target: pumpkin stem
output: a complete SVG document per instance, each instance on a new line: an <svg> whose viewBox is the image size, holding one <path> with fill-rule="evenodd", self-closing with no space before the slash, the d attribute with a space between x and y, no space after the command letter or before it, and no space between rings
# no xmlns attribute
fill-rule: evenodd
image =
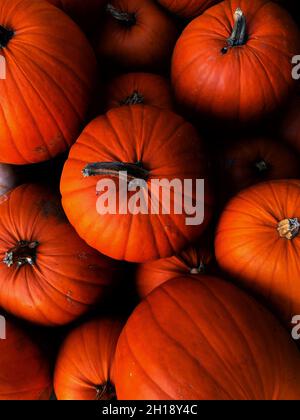
<svg viewBox="0 0 300 420"><path fill-rule="evenodd" d="M257 168L260 173L265 172L268 168L268 166L266 162L262 159L263 160L258 161L255 163L255 167Z"/></svg>
<svg viewBox="0 0 300 420"><path fill-rule="evenodd" d="M289 219L285 219L280 222L279 223L277 229L279 233L280 237L290 240L291 240L297 236L299 232L300 228L300 224L298 218L293 218Z"/></svg>
<svg viewBox="0 0 300 420"><path fill-rule="evenodd" d="M5 48L13 36L14 35L14 31L11 30L4 27L0 25L0 48Z"/></svg>
<svg viewBox="0 0 300 420"><path fill-rule="evenodd" d="M17 245L13 248L6 252L5 256L3 260L3 263L10 267L16 263L17 267L20 267L24 265L28 264L32 266L35 264L36 256L36 249L39 244L37 241L19 241Z"/></svg>
<svg viewBox="0 0 300 420"><path fill-rule="evenodd" d="M136 17L134 13L124 12L116 8L112 5L111 4L107 4L106 9L107 13L108 13L115 19L126 26L130 27L136 24Z"/></svg>
<svg viewBox="0 0 300 420"><path fill-rule="evenodd" d="M146 169L143 168L141 162L134 163L112 162L97 162L88 164L82 171L84 177L97 176L110 176L114 177L119 178L123 176L123 172L126 172L127 180L131 181L135 179L140 179L147 180L149 173Z"/></svg>
<svg viewBox="0 0 300 420"><path fill-rule="evenodd" d="M243 12L240 8L237 8L234 14L234 25L231 36L227 39L227 46L226 46L221 50L222 54L226 54L228 51L228 49L236 46L240 46L245 44L247 39L247 31L246 20L245 16Z"/></svg>
<svg viewBox="0 0 300 420"><path fill-rule="evenodd" d="M202 274L204 273L206 268L204 263L201 261L198 267L195 267L190 270L190 274L194 275L197 274Z"/></svg>
<svg viewBox="0 0 300 420"><path fill-rule="evenodd" d="M102 385L98 385L94 388L96 388L96 397L95 399L99 401L102 400L116 400L116 393L115 388L110 382L106 382L106 383Z"/></svg>
<svg viewBox="0 0 300 420"><path fill-rule="evenodd" d="M142 104L144 103L144 99L143 95L139 93L139 92L135 90L131 95L124 99L125 100L120 101L120 104L121 106L126 105L131 105Z"/></svg>

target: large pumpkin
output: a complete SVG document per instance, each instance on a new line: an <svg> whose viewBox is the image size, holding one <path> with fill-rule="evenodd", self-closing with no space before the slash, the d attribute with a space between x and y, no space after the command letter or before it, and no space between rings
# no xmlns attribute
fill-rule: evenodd
<svg viewBox="0 0 300 420"><path fill-rule="evenodd" d="M250 289L265 297L268 304L272 305L285 321L291 322L293 316L300 314L300 267L299 263L300 245L300 238L298 234L300 226L300 181L290 180L281 180L263 183L243 191L229 202L221 217L216 236L215 244L217 261L221 267Z"/></svg>
<svg viewBox="0 0 300 420"><path fill-rule="evenodd" d="M106 89L106 111L112 108L120 106L142 104L156 106L160 108L169 109L173 109L173 104L171 91L169 83L164 77L155 74L138 72L136 73L129 73L116 77L110 81Z"/></svg>
<svg viewBox="0 0 300 420"><path fill-rule="evenodd" d="M103 23L99 27L98 33L95 37L95 47L97 52L101 58L108 60L118 66L129 68L134 70L139 69L147 70L161 68L168 64L178 35L178 30L175 23L169 15L152 0L112 0L107 3L106 10L106 17Z"/></svg>
<svg viewBox="0 0 300 420"><path fill-rule="evenodd" d="M103 116L97 118L88 125L72 148L62 174L61 187L63 205L69 220L79 234L90 246L115 259L122 259L133 262L143 262L153 259L167 257L179 252L191 242L199 237L210 219L209 203L210 205L209 186L205 185L205 198L198 195L198 204L205 202L205 218L193 226L188 223L185 209L180 215L174 208L189 197L195 199L195 188L196 180L205 178L207 170L207 163L201 140L193 126L172 112L149 106L137 105L113 109ZM184 180L191 180L194 190L189 193L182 187ZM168 183L174 181L180 187L170 191L170 201L168 195ZM163 182L165 186L157 189L158 182ZM127 176L127 180L123 178L124 171ZM140 197L136 195L139 189Z"/></svg>
<svg viewBox="0 0 300 420"><path fill-rule="evenodd" d="M136 308L122 331L117 347L115 362L115 382L118 398L126 400L165 400L259 400L300 399L300 355L296 346L281 325L270 313L248 296L229 283L213 277L200 276L196 279L188 278L179 278L165 283L156 289Z"/></svg>
<svg viewBox="0 0 300 420"><path fill-rule="evenodd" d="M191 19L202 13L207 9L211 7L222 0L157 0L160 4L171 12L176 14L184 18Z"/></svg>
<svg viewBox="0 0 300 420"><path fill-rule="evenodd" d="M5 316L5 321L6 339L0 338L0 400L45 400L50 398L52 388L51 381L50 368L49 363L39 348L25 332L10 319Z"/></svg>
<svg viewBox="0 0 300 420"><path fill-rule="evenodd" d="M199 275L210 274L214 269L214 257L212 249L202 240L198 246L194 245L190 246L178 255L167 258L160 259L141 264L137 267L136 274L136 285L139 296L143 298L149 294L154 289L165 282L179 277L190 276L198 278Z"/></svg>
<svg viewBox="0 0 300 420"><path fill-rule="evenodd" d="M23 185L9 193L0 205L0 306L15 315L36 323L53 326L67 323L84 313L103 296L106 289L112 280L111 262L86 245L78 236L66 219L60 204L60 200L41 187L33 185Z"/></svg>
<svg viewBox="0 0 300 420"><path fill-rule="evenodd" d="M86 113L95 77L96 62L92 50L84 36L75 24L59 10L50 5L46 1L16 0L2 0L0 4L0 51L1 65L5 66L6 76L0 83L0 162L20 164L34 163L49 159L64 151L75 141Z"/></svg>
<svg viewBox="0 0 300 420"><path fill-rule="evenodd" d="M291 76L292 68L292 57L300 52L300 38L298 28L288 13L279 6L268 0L226 0L207 11L189 24L177 42L174 52L172 64L172 79L176 97L180 103L198 113L224 119L246 121L259 118L270 113L282 104L295 84Z"/></svg>
<svg viewBox="0 0 300 420"><path fill-rule="evenodd" d="M281 124L280 132L283 139L290 144L300 153L300 93L296 96L295 96L285 111Z"/></svg>
<svg viewBox="0 0 300 420"><path fill-rule="evenodd" d="M114 359L117 342L123 326L121 321L110 319L97 319L88 322L78 327L69 334L65 340L59 352L55 368L54 383L55 394L59 400L106 400L115 399L114 378Z"/></svg>
<svg viewBox="0 0 300 420"><path fill-rule="evenodd" d="M99 23L104 12L106 0L86 0L88 1L80 0L48 0L48 2L54 5L62 10L74 20L87 34L91 34Z"/></svg>
<svg viewBox="0 0 300 420"><path fill-rule="evenodd" d="M222 192L226 197L235 195L240 190L263 181L279 179L298 178L300 175L300 160L295 151L281 141L276 141L266 137L253 137L255 138L240 139L226 148L221 154L219 160L218 177Z"/></svg>

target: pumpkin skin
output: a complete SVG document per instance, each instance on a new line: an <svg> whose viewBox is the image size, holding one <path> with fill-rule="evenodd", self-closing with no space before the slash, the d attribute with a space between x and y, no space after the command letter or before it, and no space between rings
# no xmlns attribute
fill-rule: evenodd
<svg viewBox="0 0 300 420"><path fill-rule="evenodd" d="M79 234L88 244L102 253L115 259L133 262L144 262L173 255L179 252L200 236L210 219L211 196L206 178L207 164L201 140L193 126L172 112L149 106L136 105L116 108L110 111L105 115L97 118L88 125L71 150L63 171L61 182L62 203L69 220ZM170 206L170 215L162 214L161 208L162 200L152 192L151 181L170 180L176 179L180 180L189 179L194 180L205 179L204 216L203 224L189 227L186 223L186 214L174 214L174 206ZM135 193L127 191L127 203L124 198L119 204L119 184L108 174L84 177L83 172L93 162L141 163L141 170L148 171L147 183L148 193L144 199L149 208L148 214L131 214L127 207ZM97 208L101 187L96 184L103 179L113 179L117 194L117 202L115 214L99 214ZM160 204L159 215L151 213L151 193ZM121 212L121 203L126 206L127 214ZM171 191L171 204L176 198L173 190ZM131 170L125 166L129 176ZM109 197L114 198L112 189Z"/></svg>
<svg viewBox="0 0 300 420"><path fill-rule="evenodd" d="M148 73L136 72L138 73L130 73L119 76L110 81L106 90L106 110L124 105L130 105L141 104L155 106L165 109L173 109L173 103L171 89L169 83L165 78L159 75Z"/></svg>
<svg viewBox="0 0 300 420"><path fill-rule="evenodd" d="M5 316L6 324L6 340L0 340L0 400L46 400L50 398L52 388L49 363L39 348L25 332L10 319Z"/></svg>
<svg viewBox="0 0 300 420"><path fill-rule="evenodd" d="M133 70L141 70L160 69L170 62L171 56L178 34L178 30L175 23L169 15L152 0L112 0L107 3L119 11L128 13L133 19L133 23L126 23L116 19L107 12L105 19L98 32L95 36L95 49L101 59L108 60L116 65Z"/></svg>
<svg viewBox="0 0 300 420"><path fill-rule="evenodd" d="M182 17L187 19L191 19L201 14L207 9L221 1L219 0L157 0L160 4L171 12Z"/></svg>
<svg viewBox="0 0 300 420"><path fill-rule="evenodd" d="M85 37L74 23L62 12L47 3L28 0L2 0L0 7L0 26L15 32L7 42L0 41L0 53L6 61L6 79L1 81L0 108L0 162L19 164L35 163L50 159L68 149L75 140L85 117L96 75L96 62L94 54Z"/></svg>
<svg viewBox="0 0 300 420"><path fill-rule="evenodd" d="M299 236L289 240L281 236L278 230L280 221L299 217L300 209L300 180L279 180L259 184L241 192L229 202L221 217L216 235L215 244L216 257L220 267L238 280L243 285L265 298L268 302L287 323L291 322L293 316L300 313L300 267L298 261L300 242Z"/></svg>
<svg viewBox="0 0 300 420"><path fill-rule="evenodd" d="M191 276L197 278L202 275L207 273L211 274L213 270L214 255L212 250L202 240L199 246L193 245L186 249L179 255L163 259L152 261L139 265L136 272L136 284L138 293L141 299L145 298L154 289L167 281L185 276Z"/></svg>
<svg viewBox="0 0 300 420"><path fill-rule="evenodd" d="M179 38L174 51L172 62L172 79L175 95L179 103L196 113L223 120L246 122L259 119L271 113L284 103L295 83L291 76L292 68L292 57L299 53L299 31L289 14L279 6L268 0L226 0L210 9L190 23ZM234 27L234 14L239 7L241 9L246 20L246 32L248 36L243 45L230 47L228 41ZM280 69L276 64L280 62Z"/></svg>
<svg viewBox="0 0 300 420"><path fill-rule="evenodd" d="M50 3L64 11L68 15L80 26L82 30L88 34L92 33L100 19L101 15L103 15L106 2L106 0L90 0L86 1L78 0L46 0Z"/></svg>
<svg viewBox="0 0 300 420"><path fill-rule="evenodd" d="M240 139L238 141L226 148L219 160L219 184L222 185L222 191L227 198L234 195L239 191L259 182L278 179L283 179L296 178L300 177L299 157L295 153L295 152L282 142L277 141L264 137L258 137L254 138Z"/></svg>
<svg viewBox="0 0 300 420"><path fill-rule="evenodd" d="M118 399L131 400L260 400L300 399L300 377L299 372L300 356L296 346L281 325L270 313L251 298L229 283L213 277L199 276L199 280L185 277L167 282L157 288L140 303L131 316L125 326L118 342L115 359L115 382Z"/></svg>
<svg viewBox="0 0 300 420"><path fill-rule="evenodd" d="M56 363L54 379L54 389L58 400L106 400L115 398L115 392L113 386L113 376L114 358L117 342L123 326L122 322L118 320L108 319L97 319L88 322L78 327L69 334L62 345Z"/></svg>
<svg viewBox="0 0 300 420"><path fill-rule="evenodd" d="M35 323L52 326L65 324L73 320L89 310L103 296L112 279L112 262L87 246L78 236L66 219L61 207L60 200L42 187L28 184L18 187L7 195L0 205L0 306L17 316ZM28 264L16 265L24 253L20 250L14 253L14 264L10 266L5 261L6 253L15 247L21 241L38 242L38 246L25 249L27 255L32 255L33 265Z"/></svg>
<svg viewBox="0 0 300 420"><path fill-rule="evenodd" d="M18 182L18 177L16 173L16 169L11 165L4 164L0 164L0 199L1 201L1 196L5 194L10 190L16 186Z"/></svg>
<svg viewBox="0 0 300 420"><path fill-rule="evenodd" d="M280 130L282 138L288 143L291 144L300 154L300 95L298 94L287 108L282 121L281 124Z"/></svg>

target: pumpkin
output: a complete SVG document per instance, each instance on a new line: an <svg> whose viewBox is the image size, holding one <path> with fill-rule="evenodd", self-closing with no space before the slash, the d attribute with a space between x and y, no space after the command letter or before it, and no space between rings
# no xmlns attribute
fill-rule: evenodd
<svg viewBox="0 0 300 420"><path fill-rule="evenodd" d="M112 279L112 265L110 261L86 245L77 235L66 219L61 207L60 200L50 192L39 186L28 184L16 188L8 194L6 199L0 205L0 306L17 316L32 322L52 326L66 324L84 313L103 296Z"/></svg>
<svg viewBox="0 0 300 420"><path fill-rule="evenodd" d="M114 356L118 338L122 329L123 324L120 320L106 319L97 319L85 323L75 329L67 336L60 349L56 363L54 381L55 394L59 400L106 400L115 399L115 392L113 381Z"/></svg>
<svg viewBox="0 0 300 420"><path fill-rule="evenodd" d="M207 173L207 162L201 141L195 129L181 117L170 111L148 106L136 105L112 109L106 115L98 117L87 126L71 150L63 170L61 182L62 203L69 220L79 234L88 244L102 253L116 259L134 262L141 262L171 256L180 251L200 236L209 221L211 199L208 185L205 180L205 194L197 199L195 188L197 179L204 180ZM187 213L184 208L180 215L174 208L181 202L195 200L204 205L205 215L204 220L192 221L193 227L187 220ZM184 180L191 180L193 191L185 191L182 185ZM179 187L176 192L172 187L168 198L168 183L175 181ZM164 184L163 188L157 187L159 182Z"/></svg>
<svg viewBox="0 0 300 420"><path fill-rule="evenodd" d="M2 196L17 185L18 181L18 178L16 173L16 169L11 165L4 164L0 164L0 201Z"/></svg>
<svg viewBox="0 0 300 420"><path fill-rule="evenodd" d="M106 17L95 36L94 42L96 51L102 60L108 60L115 65L134 70L141 69L147 70L154 69L160 69L169 63L171 56L178 34L178 30L174 21L153 0L110 0L106 6Z"/></svg>
<svg viewBox="0 0 300 420"><path fill-rule="evenodd" d="M222 185L222 191L227 197L235 195L240 190L263 181L278 179L298 178L300 175L299 157L295 154L293 149L291 149L282 142L276 141L266 137L255 137L253 138L241 139L226 148L220 157L218 174L219 180L219 185Z"/></svg>
<svg viewBox="0 0 300 420"><path fill-rule="evenodd" d="M202 13L207 9L211 7L222 0L157 0L160 4L171 12L182 17L187 19L191 19Z"/></svg>
<svg viewBox="0 0 300 420"><path fill-rule="evenodd" d="M168 81L163 77L159 75L148 73L141 73L130 73L121 75L111 80L106 89L106 111L112 108L127 105L133 105L140 104L156 106L165 109L172 109L173 107L171 89Z"/></svg>
<svg viewBox="0 0 300 420"><path fill-rule="evenodd" d="M295 81L291 78L292 66L292 57L299 53L299 42L300 38L298 28L288 13L278 5L268 0L226 0L208 10L191 22L183 32L176 45L173 56L172 65L172 81L176 97L181 104L194 112L223 120L246 122L261 118L281 106L294 86Z"/></svg>
<svg viewBox="0 0 300 420"><path fill-rule="evenodd" d="M192 245L179 254L171 257L148 262L138 266L136 272L136 284L138 293L140 298L144 298L154 289L165 282L179 277L190 276L197 278L201 275L209 273L210 275L213 270L214 255L210 247L203 241L198 245Z"/></svg>
<svg viewBox="0 0 300 420"><path fill-rule="evenodd" d="M78 0L48 0L48 2L61 9L75 21L87 34L91 34L95 29L100 20L101 16L103 15L106 1L104 0L90 0L86 1Z"/></svg>
<svg viewBox="0 0 300 420"><path fill-rule="evenodd" d="M283 320L289 323L293 316L300 313L300 266L298 262L298 258L300 251L299 223L300 203L300 180L278 180L259 184L241 192L229 202L221 217L216 235L215 243L216 257L220 267L234 277L243 285L265 298L268 304L280 314Z"/></svg>
<svg viewBox="0 0 300 420"><path fill-rule="evenodd" d="M0 81L1 86L0 101L0 162L19 164L34 163L47 160L66 150L75 141L86 113L95 79L96 61L92 50L85 37L74 23L58 9L50 5L46 1L40 2L28 0L2 0L0 6L0 57L5 65L6 78Z"/></svg>
<svg viewBox="0 0 300 420"><path fill-rule="evenodd" d="M281 325L269 312L244 293L228 282L213 277L199 276L199 278L183 277L164 283L144 299L135 310L124 327L118 342L115 359L115 382L118 399L127 400L261 400L300 399L300 355L295 344Z"/></svg>
<svg viewBox="0 0 300 420"><path fill-rule="evenodd" d="M300 153L300 94L294 97L290 104L286 109L280 125L280 132L282 137L286 142L290 144Z"/></svg>
<svg viewBox="0 0 300 420"><path fill-rule="evenodd" d="M6 339L0 339L0 400L46 400L50 398L52 388L49 363L43 354L41 350L28 334L9 318L5 316L5 321Z"/></svg>

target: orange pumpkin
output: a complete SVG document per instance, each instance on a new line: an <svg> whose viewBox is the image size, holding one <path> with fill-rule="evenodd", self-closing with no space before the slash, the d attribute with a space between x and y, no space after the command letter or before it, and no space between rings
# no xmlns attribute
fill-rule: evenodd
<svg viewBox="0 0 300 420"><path fill-rule="evenodd" d="M39 324L54 326L68 323L83 314L102 298L112 280L112 262L87 246L78 236L66 219L61 207L60 200L51 193L41 187L33 185L23 185L10 192L0 204L0 306L17 316Z"/></svg>
<svg viewBox="0 0 300 420"><path fill-rule="evenodd" d="M172 280L158 287L140 303L129 319L122 332L118 342L115 359L115 382L118 398L122 400L229 400L284 400L300 398L300 355L296 346L275 317L251 298L229 283L213 277L200 276L196 279L183 277Z"/></svg>
<svg viewBox="0 0 300 420"><path fill-rule="evenodd" d="M88 125L72 148L62 174L61 189L63 206L70 221L78 233L89 245L112 258L126 260L132 262L145 262L149 260L171 256L177 253L200 236L209 221L211 200L209 186L205 180L205 197L198 197L198 205L204 201L205 216L203 223L192 226L187 223L185 209L179 215L175 210L175 206L189 197L196 199L195 183L197 179L205 179L207 173L207 162L203 149L202 142L193 126L172 112L149 106L138 105L116 108L97 118ZM171 188L169 200L163 192L168 190L167 185L158 191L155 185L162 181L171 182L175 180L181 187L185 179L190 179L194 189L190 194L183 191L178 194ZM125 171L128 177L122 190L119 184ZM137 188L143 196L136 201L136 187L142 179L142 186ZM157 204L157 211L152 211L153 203Z"/></svg>
<svg viewBox="0 0 300 420"><path fill-rule="evenodd" d="M138 266L136 273L136 284L138 293L141 298L145 297L156 288L167 281L180 277L187 276L191 276L196 278L200 275L206 274L210 274L213 269L214 256L212 250L202 241L199 246L193 245L188 248L178 255L145 263Z"/></svg>
<svg viewBox="0 0 300 420"><path fill-rule="evenodd" d="M95 48L101 60L108 60L115 65L134 70L141 69L145 70L156 69L160 69L169 63L171 56L178 34L178 30L174 21L153 0L112 0L107 3L106 10L106 16L98 31L95 36Z"/></svg>
<svg viewBox="0 0 300 420"><path fill-rule="evenodd" d="M5 63L6 78L0 81L1 89L0 114L0 162L20 164L33 163L47 160L66 150L75 141L85 117L95 79L96 61L92 50L85 37L74 23L58 9L50 5L45 1L17 0L2 0L0 4L0 51L1 65Z"/></svg>
<svg viewBox="0 0 300 420"><path fill-rule="evenodd" d="M174 51L172 63L172 80L175 94L179 102L194 112L223 120L238 120L244 122L259 119L277 109L287 98L295 83L291 76L292 68L292 57L299 53L300 47L300 37L298 28L288 13L278 5L268 0L226 0L205 12L190 23L179 38Z"/></svg>
<svg viewBox="0 0 300 420"><path fill-rule="evenodd" d="M298 257L300 253L300 238L298 234L300 226L300 180L280 180L260 184L243 191L230 201L222 214L216 234L215 245L217 261L222 268L242 284L265 298L268 304L276 310L287 323L291 322L293 316L300 313L300 266L298 262Z"/></svg>
<svg viewBox="0 0 300 420"><path fill-rule="evenodd" d="M0 338L0 400L46 400L50 398L52 387L49 362L34 341L18 326L9 318L5 316L5 321L6 339Z"/></svg>
<svg viewBox="0 0 300 420"><path fill-rule="evenodd" d="M168 80L159 75L148 73L143 73L130 73L119 76L110 81L106 89L106 111L112 108L127 105L133 105L140 104L156 106L165 109L172 109L173 107L171 90Z"/></svg>
<svg viewBox="0 0 300 420"><path fill-rule="evenodd" d="M59 352L55 368L54 383L55 394L59 400L104 400L115 399L115 392L113 383L114 379L114 358L117 341L123 326L121 321L110 319L97 319L85 323L73 330L66 338Z"/></svg>
<svg viewBox="0 0 300 420"><path fill-rule="evenodd" d="M221 1L222 0L157 0L160 4L171 12L184 18L191 19L199 15L209 8Z"/></svg>

